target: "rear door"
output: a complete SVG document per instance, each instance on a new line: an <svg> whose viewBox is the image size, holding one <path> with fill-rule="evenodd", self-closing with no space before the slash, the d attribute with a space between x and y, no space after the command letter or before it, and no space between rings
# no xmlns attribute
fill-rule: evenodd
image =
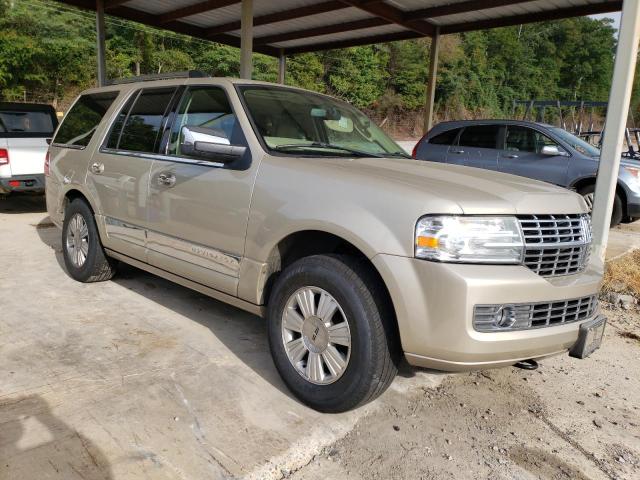
<svg viewBox="0 0 640 480"><path fill-rule="evenodd" d="M498 161L500 171L563 186L567 184L567 174L569 162L569 155L550 156L542 153L543 146L555 146L562 152L566 152L559 144L539 131L526 126L508 125L506 128L504 148L500 153Z"/></svg>
<svg viewBox="0 0 640 480"><path fill-rule="evenodd" d="M51 138L57 125L57 119L53 108L45 105L36 105L4 104L0 103L0 148L8 149L9 164L0 170L0 176L6 177L20 175L43 174L45 156L48 146L46 139Z"/></svg>
<svg viewBox="0 0 640 480"><path fill-rule="evenodd" d="M498 139L500 131L500 125L473 125L465 127L459 136L457 144L449 148L447 159L448 163L452 163L484 169L497 170L498 166L497 162L498 152Z"/></svg>
<svg viewBox="0 0 640 480"><path fill-rule="evenodd" d="M99 203L100 219L107 235L102 240L106 247L146 262L146 229L148 225L148 193L151 168L161 142L161 133L164 129L166 120L165 114L169 108L178 87L165 87L147 88L135 91L130 97L115 119L104 144L95 154L89 165L87 181Z"/></svg>

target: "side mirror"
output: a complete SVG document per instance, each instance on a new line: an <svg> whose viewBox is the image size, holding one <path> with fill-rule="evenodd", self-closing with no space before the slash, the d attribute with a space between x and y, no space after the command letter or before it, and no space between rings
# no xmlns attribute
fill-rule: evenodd
<svg viewBox="0 0 640 480"><path fill-rule="evenodd" d="M542 147L541 153L542 155L551 156L562 156L564 157L569 156L568 153L557 146L553 145L546 145Z"/></svg>
<svg viewBox="0 0 640 480"><path fill-rule="evenodd" d="M219 163L228 163L242 157L246 150L244 146L232 146L224 131L216 129L192 126L182 126L182 142L180 146L181 153L188 156Z"/></svg>

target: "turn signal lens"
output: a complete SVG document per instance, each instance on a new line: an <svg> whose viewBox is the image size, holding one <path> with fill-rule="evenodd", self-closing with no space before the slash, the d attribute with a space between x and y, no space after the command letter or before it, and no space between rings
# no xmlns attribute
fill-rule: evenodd
<svg viewBox="0 0 640 480"><path fill-rule="evenodd" d="M437 238L433 237L418 236L416 240L416 244L418 247L427 248L437 248L439 242Z"/></svg>
<svg viewBox="0 0 640 480"><path fill-rule="evenodd" d="M8 150L3 148L0 148L0 166L9 164L9 157Z"/></svg>

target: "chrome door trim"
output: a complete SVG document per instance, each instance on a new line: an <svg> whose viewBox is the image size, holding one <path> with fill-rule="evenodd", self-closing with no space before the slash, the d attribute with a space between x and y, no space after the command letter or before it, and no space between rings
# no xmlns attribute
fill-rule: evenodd
<svg viewBox="0 0 640 480"><path fill-rule="evenodd" d="M145 247L149 250L210 270L235 278L239 277L241 257L234 255L203 245L186 241L169 235L135 225L110 217L105 217L105 228L108 236Z"/></svg>
<svg viewBox="0 0 640 480"><path fill-rule="evenodd" d="M133 157L154 160L187 164L213 168L220 168L225 166L225 164L220 162L214 162L202 160L191 159L183 157L172 156L159 154L155 154L140 152L133 152L125 150L120 150L101 147L99 153Z"/></svg>
<svg viewBox="0 0 640 480"><path fill-rule="evenodd" d="M104 216L105 230L108 237L125 241L142 247L146 247L146 230L143 228L108 216Z"/></svg>

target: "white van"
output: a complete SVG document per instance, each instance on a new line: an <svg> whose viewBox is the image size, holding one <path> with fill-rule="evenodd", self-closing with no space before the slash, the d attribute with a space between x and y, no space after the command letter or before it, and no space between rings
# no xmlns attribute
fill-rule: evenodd
<svg viewBox="0 0 640 480"><path fill-rule="evenodd" d="M14 191L24 191L38 193L45 192L44 173L46 155L48 147L47 141L52 137L58 123L55 111L50 105L42 104L29 104L0 102L0 194L8 194Z"/></svg>

